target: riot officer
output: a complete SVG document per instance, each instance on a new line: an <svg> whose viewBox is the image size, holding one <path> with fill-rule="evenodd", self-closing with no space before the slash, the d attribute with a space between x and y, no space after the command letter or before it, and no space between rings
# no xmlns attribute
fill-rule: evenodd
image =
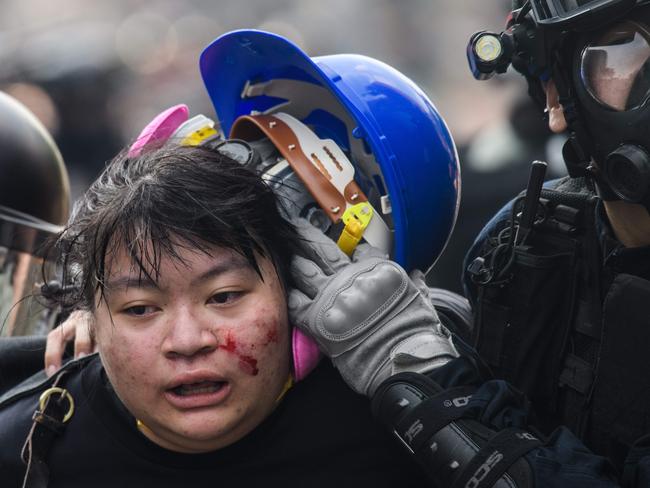
<svg viewBox="0 0 650 488"><path fill-rule="evenodd" d="M467 52L474 76L483 80L512 66L527 78L530 94L546 112L550 130L570 133L563 153L570 177L549 183L540 191L542 164L536 163L528 190L489 221L466 257L464 282L476 316L473 343L495 374L511 382L530 397L541 429L547 432L563 423L594 452L609 459L633 483L644 435L650 432L646 419L650 398L647 392L645 353L641 344L646 343L647 299L650 294L650 163L648 134L650 85L650 5L646 1L516 2L504 33L479 32L471 38Z"/></svg>
<svg viewBox="0 0 650 488"><path fill-rule="evenodd" d="M38 351L31 339L12 337L32 334L43 335L53 326L57 314L45 305L43 293L45 280L51 281L49 289L56 289L55 264L43 251L46 240L60 231L68 216L70 190L67 172L60 153L52 138L45 128L31 112L17 100L0 91L0 162L2 169L0 200L0 333L3 338L0 342L0 389L12 381L42 367L42 348ZM21 361L15 361L14 353L21 355Z"/></svg>

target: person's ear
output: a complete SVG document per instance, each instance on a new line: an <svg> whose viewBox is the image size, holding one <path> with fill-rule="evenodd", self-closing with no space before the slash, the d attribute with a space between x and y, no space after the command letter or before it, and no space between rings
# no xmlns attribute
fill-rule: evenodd
<svg viewBox="0 0 650 488"><path fill-rule="evenodd" d="M548 122L550 130L555 133L561 133L565 131L568 126L564 115L563 108L559 101L559 95L554 81L552 79L543 84L546 95L546 111L548 115Z"/></svg>

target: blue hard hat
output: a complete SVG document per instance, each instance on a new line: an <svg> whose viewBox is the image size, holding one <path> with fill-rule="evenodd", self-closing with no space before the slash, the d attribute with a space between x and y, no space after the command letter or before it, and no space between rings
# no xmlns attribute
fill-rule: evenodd
<svg viewBox="0 0 650 488"><path fill-rule="evenodd" d="M260 113L284 112L300 120L321 137L333 139L349 156L358 170L354 177L394 232L392 258L408 270L415 268L426 270L431 267L444 248L455 223L460 195L460 172L455 144L444 121L430 100L415 83L395 69L377 60L360 55L342 54L311 58L292 42L278 35L256 30L240 30L228 33L216 39L203 52L200 59L200 69L223 131L227 135L238 116Z"/></svg>

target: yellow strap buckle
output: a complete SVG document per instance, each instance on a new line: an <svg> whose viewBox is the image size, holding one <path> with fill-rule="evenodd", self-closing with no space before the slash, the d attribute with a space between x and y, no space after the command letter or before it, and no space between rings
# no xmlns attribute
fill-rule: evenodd
<svg viewBox="0 0 650 488"><path fill-rule="evenodd" d="M194 131L188 135L182 140L181 144L187 146L197 146L207 139L212 137L218 134L217 130L207 125Z"/></svg>
<svg viewBox="0 0 650 488"><path fill-rule="evenodd" d="M67 400L69 405L68 410L64 416L63 423L66 423L72 416L74 412L74 401L72 397L68 391L62 388L58 387L51 387L42 393L39 399L39 406L42 413L45 410L46 404L50 396L57 394Z"/></svg>
<svg viewBox="0 0 650 488"><path fill-rule="evenodd" d="M347 208L342 217L345 226L337 242L337 244L342 251L349 256L351 256L362 237L364 231L370 222L373 216L373 210L371 206L368 202L362 202Z"/></svg>

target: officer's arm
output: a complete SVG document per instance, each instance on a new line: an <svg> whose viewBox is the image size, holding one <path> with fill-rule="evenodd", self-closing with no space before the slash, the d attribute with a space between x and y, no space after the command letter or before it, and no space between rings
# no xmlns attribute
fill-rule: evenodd
<svg viewBox="0 0 650 488"><path fill-rule="evenodd" d="M372 399L373 413L387 427L413 456L437 486L444 487L571 487L619 487L613 469L607 460L592 453L566 429L560 427L546 440L529 428L528 405L523 395L502 381L481 379L473 360L462 356L427 374L405 373L391 377L380 386Z"/></svg>
<svg viewBox="0 0 650 488"><path fill-rule="evenodd" d="M41 336L18 336L14 337L0 337L0 396L25 379L42 369L43 365L43 354L45 343L45 338Z"/></svg>
<svg viewBox="0 0 650 488"><path fill-rule="evenodd" d="M293 262L292 277L296 288L289 291L290 321L315 339L324 353L329 356L347 383L356 391L372 398L374 414L391 430L420 463L437 486L456 488L559 486L617 487L607 461L592 454L566 430L561 430L549 440L543 440L528 429L526 399L506 383L481 376L471 360L461 356L431 304L430 290L425 286L421 272L409 275L396 264L364 247L350 260L327 237L308 226L302 228L305 250Z"/></svg>

